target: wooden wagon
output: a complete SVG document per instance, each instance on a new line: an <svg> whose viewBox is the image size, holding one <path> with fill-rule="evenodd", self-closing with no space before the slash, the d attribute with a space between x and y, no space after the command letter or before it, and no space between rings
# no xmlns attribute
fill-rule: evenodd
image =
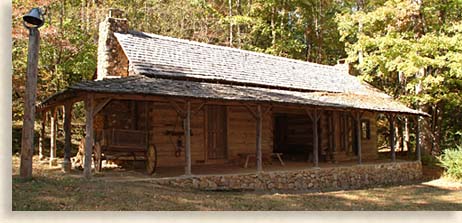
<svg viewBox="0 0 462 223"><path fill-rule="evenodd" d="M104 129L102 133L103 135L102 140L95 144L95 167L97 171L101 171L102 167L102 160L117 160L123 158L131 158L135 161L143 159L146 164L146 170L148 174L152 174L155 172L157 164L157 150L154 144L149 144L149 132L142 130L114 129Z"/></svg>

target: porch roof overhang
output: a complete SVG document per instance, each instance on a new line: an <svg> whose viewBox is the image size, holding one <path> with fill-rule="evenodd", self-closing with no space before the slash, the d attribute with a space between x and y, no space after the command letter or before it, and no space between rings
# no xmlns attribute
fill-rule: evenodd
<svg viewBox="0 0 462 223"><path fill-rule="evenodd" d="M429 116L426 113L408 108L405 105L390 98L386 98L346 93L310 92L303 92L256 87L240 86L226 84L155 78L139 75L129 76L130 77L105 79L97 81L84 81L76 84L61 92L55 94L43 101L38 107L38 111L45 110L50 107L67 103L83 100L87 94L99 94L123 97L136 95L149 96L175 97L197 99L261 103L283 104L302 105L312 107L319 107L342 110L364 110L388 113L397 113L413 115Z"/></svg>

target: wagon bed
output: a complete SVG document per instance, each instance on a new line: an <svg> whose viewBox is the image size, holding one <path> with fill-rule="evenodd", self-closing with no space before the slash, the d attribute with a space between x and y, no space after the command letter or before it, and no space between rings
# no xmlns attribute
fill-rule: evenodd
<svg viewBox="0 0 462 223"><path fill-rule="evenodd" d="M134 161L139 160L145 160L146 164L146 170L148 174L154 173L157 165L157 153L155 145L149 143L149 131L139 130L117 129L111 128L113 129L104 129L102 140L95 145L95 168L100 172L102 168L101 164L103 159L109 160L107 159L115 160L132 156Z"/></svg>

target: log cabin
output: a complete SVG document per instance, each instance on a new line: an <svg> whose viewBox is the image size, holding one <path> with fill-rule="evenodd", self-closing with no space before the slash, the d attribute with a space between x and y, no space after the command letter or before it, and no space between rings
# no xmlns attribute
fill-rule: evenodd
<svg viewBox="0 0 462 223"><path fill-rule="evenodd" d="M312 168L317 168L324 163L336 164L349 161L359 164L378 159L377 136L377 115L385 115L392 122L396 116L409 116L415 118L428 114L407 107L379 90L349 74L347 63L331 66L312 63L227 47L213 45L130 30L127 19L121 17L121 11L112 9L100 25L97 73L96 80L83 81L51 96L41 103L38 109L43 113L51 111L58 106L65 106L65 140L63 170L70 171L70 114L74 103L84 100L86 113L85 156L84 174L88 177L92 174L91 160L96 159L94 169L101 172L101 160L125 156L146 160L146 168L150 174L158 168L184 167L184 176L195 175L191 167L200 166L232 164L243 169L252 169L259 173L266 170L265 161L276 160L275 167L297 162ZM394 143L390 143L391 161L396 161ZM420 144L416 142L416 159L420 160ZM394 140L392 133L389 140Z"/></svg>

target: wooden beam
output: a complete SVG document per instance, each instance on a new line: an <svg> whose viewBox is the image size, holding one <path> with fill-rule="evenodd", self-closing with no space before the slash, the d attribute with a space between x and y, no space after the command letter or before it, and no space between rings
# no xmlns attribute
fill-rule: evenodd
<svg viewBox="0 0 462 223"><path fill-rule="evenodd" d="M38 150L39 156L39 160L43 160L45 158L43 154L44 146L44 142L46 131L47 113L48 112L42 112L41 128L39 140L39 152Z"/></svg>
<svg viewBox="0 0 462 223"><path fill-rule="evenodd" d="M136 130L138 126L138 116L137 105L137 101L133 100L128 103L130 103L131 125L131 129Z"/></svg>
<svg viewBox="0 0 462 223"><path fill-rule="evenodd" d="M186 160L185 175L189 176L190 174L191 176L191 139L190 128L191 108L190 101L187 101L186 104L186 111L185 128L185 156Z"/></svg>
<svg viewBox="0 0 462 223"><path fill-rule="evenodd" d="M304 109L306 113L312 121L312 125L313 143L313 165L316 167L320 166L319 165L319 155L318 157L319 152L319 148L318 129L318 122L320 118L319 113L317 109L310 110L307 108Z"/></svg>
<svg viewBox="0 0 462 223"><path fill-rule="evenodd" d="M169 102L180 116L184 118L187 114L186 115L187 111L186 111L179 106L175 101L171 100L167 101ZM185 103L190 103L189 101Z"/></svg>
<svg viewBox="0 0 462 223"><path fill-rule="evenodd" d="M358 155L357 153L358 164L362 164L362 155L361 130L361 116L360 112L356 112L355 115L356 128L355 130L356 132L355 137L356 135L357 151Z"/></svg>
<svg viewBox="0 0 462 223"><path fill-rule="evenodd" d="M106 99L98 104L99 105L96 105L93 112L93 116L95 116L109 103L112 99L113 98L108 98Z"/></svg>
<svg viewBox="0 0 462 223"><path fill-rule="evenodd" d="M416 144L416 155L417 161L421 161L421 152L420 135L420 117L417 116L416 119L416 140L415 138Z"/></svg>
<svg viewBox="0 0 462 223"><path fill-rule="evenodd" d="M314 118L312 114L311 110L310 110L307 108L304 109L304 110L306 114L307 114L311 121L312 119L312 122Z"/></svg>
<svg viewBox="0 0 462 223"><path fill-rule="evenodd" d="M257 172L261 172L262 170L262 116L261 105L257 105L256 120L257 118L256 129L256 148L257 168Z"/></svg>
<svg viewBox="0 0 462 223"><path fill-rule="evenodd" d="M389 127L390 137L389 142L390 140L391 158L391 159L394 163L396 161L395 146L395 135L394 122L395 116L393 115L388 115L389 123Z"/></svg>
<svg viewBox="0 0 462 223"><path fill-rule="evenodd" d="M341 133L341 137L340 141L341 143L341 147L343 151L347 151L347 136L346 138L347 133L346 126L346 122L345 118L346 116L344 112L343 112L339 114L340 125Z"/></svg>
<svg viewBox="0 0 462 223"><path fill-rule="evenodd" d="M270 111L271 111L271 110L273 106L270 104L262 113L263 117L265 115Z"/></svg>
<svg viewBox="0 0 462 223"><path fill-rule="evenodd" d="M199 103L199 106L195 109L190 113L194 114L198 113L206 104L205 100L204 103L203 101L200 105Z"/></svg>
<svg viewBox="0 0 462 223"><path fill-rule="evenodd" d="M247 104L243 104L251 114L252 115L254 119L258 119L258 114ZM259 104L258 106L260 106Z"/></svg>
<svg viewBox="0 0 462 223"><path fill-rule="evenodd" d="M72 103L68 103L64 105L64 129L65 137L64 154L64 158L62 166L62 170L65 172L70 172L71 168L71 163L70 159L71 155L71 126L72 112L72 108L73 104Z"/></svg>
<svg viewBox="0 0 462 223"><path fill-rule="evenodd" d="M51 113L51 117L50 138L50 152L49 165L52 166L53 166L56 161L56 142L57 130L57 126L56 122L57 122L56 118L57 114L57 109L55 108L53 108Z"/></svg>
<svg viewBox="0 0 462 223"><path fill-rule="evenodd" d="M46 105L42 104L39 105L35 108L37 108L37 112L49 111L53 110L51 109L58 106L62 106L66 103L71 103L75 104L77 102L85 100L85 95L89 93L86 92L74 92L66 94L66 97L57 99L51 101L47 101Z"/></svg>
<svg viewBox="0 0 462 223"><path fill-rule="evenodd" d="M93 113L94 105L93 107L94 101L93 103L94 100L92 95L88 95L85 101L86 119L86 124L85 141L85 145L84 149L85 153L84 158L84 175L87 179L91 178L91 165L93 141Z"/></svg>
<svg viewBox="0 0 462 223"><path fill-rule="evenodd" d="M146 137L146 143L147 141L149 146L150 124L150 111L151 103L149 102L144 102L144 110L145 124L145 128L147 132Z"/></svg>
<svg viewBox="0 0 462 223"><path fill-rule="evenodd" d="M315 109L313 112L312 123L313 121L313 149L314 161L314 165L315 167L319 167L319 158L318 156L319 152L318 133L318 125L319 115L317 110Z"/></svg>
<svg viewBox="0 0 462 223"><path fill-rule="evenodd" d="M208 109L210 107L206 105L204 113L204 147L205 145L204 154L204 159L207 163L208 159L208 158L209 140L208 138L209 132L208 122L209 116L208 112L209 113ZM228 114L227 117L228 119Z"/></svg>
<svg viewBox="0 0 462 223"><path fill-rule="evenodd" d="M334 126L334 113L335 112L331 111L328 118L328 123L329 141L329 155L332 162L334 162L335 158L335 153L336 147L335 149Z"/></svg>
<svg viewBox="0 0 462 223"><path fill-rule="evenodd" d="M313 163L315 167L318 167L319 165L319 159L318 155L319 151L318 130L318 122L320 118L319 114L317 109L313 109L311 112L310 110L306 108L305 111L312 121L312 125L313 143Z"/></svg>

